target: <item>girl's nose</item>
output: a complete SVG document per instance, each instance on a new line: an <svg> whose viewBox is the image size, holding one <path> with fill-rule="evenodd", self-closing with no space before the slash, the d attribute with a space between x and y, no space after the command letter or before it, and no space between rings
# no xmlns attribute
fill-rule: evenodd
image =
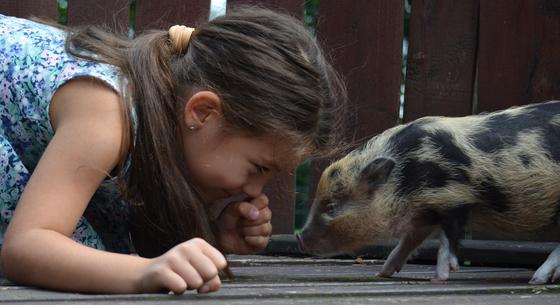
<svg viewBox="0 0 560 305"><path fill-rule="evenodd" d="M264 186L264 183L254 181L256 182L251 182L244 185L242 189L244 193L248 195L250 198L254 198L261 194Z"/></svg>

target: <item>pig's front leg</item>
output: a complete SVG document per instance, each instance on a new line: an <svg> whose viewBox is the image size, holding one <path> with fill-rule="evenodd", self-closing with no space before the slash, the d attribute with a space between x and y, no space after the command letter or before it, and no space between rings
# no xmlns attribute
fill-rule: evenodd
<svg viewBox="0 0 560 305"><path fill-rule="evenodd" d="M534 274L532 278L529 282L531 284L545 284L549 282L553 282L557 281L560 277L560 245L553 250L553 251L548 257L547 259L539 268Z"/></svg>
<svg viewBox="0 0 560 305"><path fill-rule="evenodd" d="M435 280L444 281L448 279L450 270L453 271L458 271L459 267L458 260L455 251L452 250L449 239L443 231L440 235L440 244L438 252L436 272Z"/></svg>
<svg viewBox="0 0 560 305"><path fill-rule="evenodd" d="M456 271L459 269L459 265L457 257L457 253L459 246L459 240L464 236L464 228L467 221L467 217L470 207L464 204L460 205L459 204L454 208L446 210L439 213L439 218L442 229L440 236L440 245L438 251L436 274L434 280L439 281L444 281L448 279L450 271Z"/></svg>
<svg viewBox="0 0 560 305"><path fill-rule="evenodd" d="M383 266L381 271L376 275L383 277L391 277L395 272L399 272L406 262L409 256L435 229L435 226L424 226L414 228L403 236L396 247L392 250Z"/></svg>

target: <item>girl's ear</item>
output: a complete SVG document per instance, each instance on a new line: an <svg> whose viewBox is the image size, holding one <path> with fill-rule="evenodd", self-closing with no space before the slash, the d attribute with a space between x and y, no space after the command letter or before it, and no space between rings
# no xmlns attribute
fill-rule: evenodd
<svg viewBox="0 0 560 305"><path fill-rule="evenodd" d="M210 91L198 91L190 97L188 101L185 103L184 112L184 122L187 129L196 129L202 127L209 119L219 117L223 115L221 104L221 100L218 95Z"/></svg>

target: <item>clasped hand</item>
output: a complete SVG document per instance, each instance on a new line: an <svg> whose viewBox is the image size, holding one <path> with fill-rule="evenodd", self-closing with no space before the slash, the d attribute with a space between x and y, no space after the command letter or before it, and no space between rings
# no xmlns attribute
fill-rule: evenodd
<svg viewBox="0 0 560 305"><path fill-rule="evenodd" d="M272 232L271 217L272 213L268 205L269 201L266 195L262 194L254 198L249 200L232 203L226 206L216 221L217 235L218 240L223 252L227 253L242 254L249 254L257 252L264 249L268 243Z"/></svg>

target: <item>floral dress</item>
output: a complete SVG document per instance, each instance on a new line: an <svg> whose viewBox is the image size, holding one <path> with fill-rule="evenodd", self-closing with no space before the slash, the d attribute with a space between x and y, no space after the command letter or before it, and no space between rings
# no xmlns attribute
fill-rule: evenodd
<svg viewBox="0 0 560 305"><path fill-rule="evenodd" d="M66 82L77 77L93 77L103 81L117 92L120 90L119 71L113 66L75 58L66 52L64 46L66 34L61 30L45 25L22 19L0 15L0 249L3 243L5 233L19 199L40 157L54 134L48 113L51 99L57 89ZM128 253L132 250L127 222L127 209L125 203L120 200L115 178L105 180L97 191L77 225L72 238L85 245L114 252Z"/></svg>

